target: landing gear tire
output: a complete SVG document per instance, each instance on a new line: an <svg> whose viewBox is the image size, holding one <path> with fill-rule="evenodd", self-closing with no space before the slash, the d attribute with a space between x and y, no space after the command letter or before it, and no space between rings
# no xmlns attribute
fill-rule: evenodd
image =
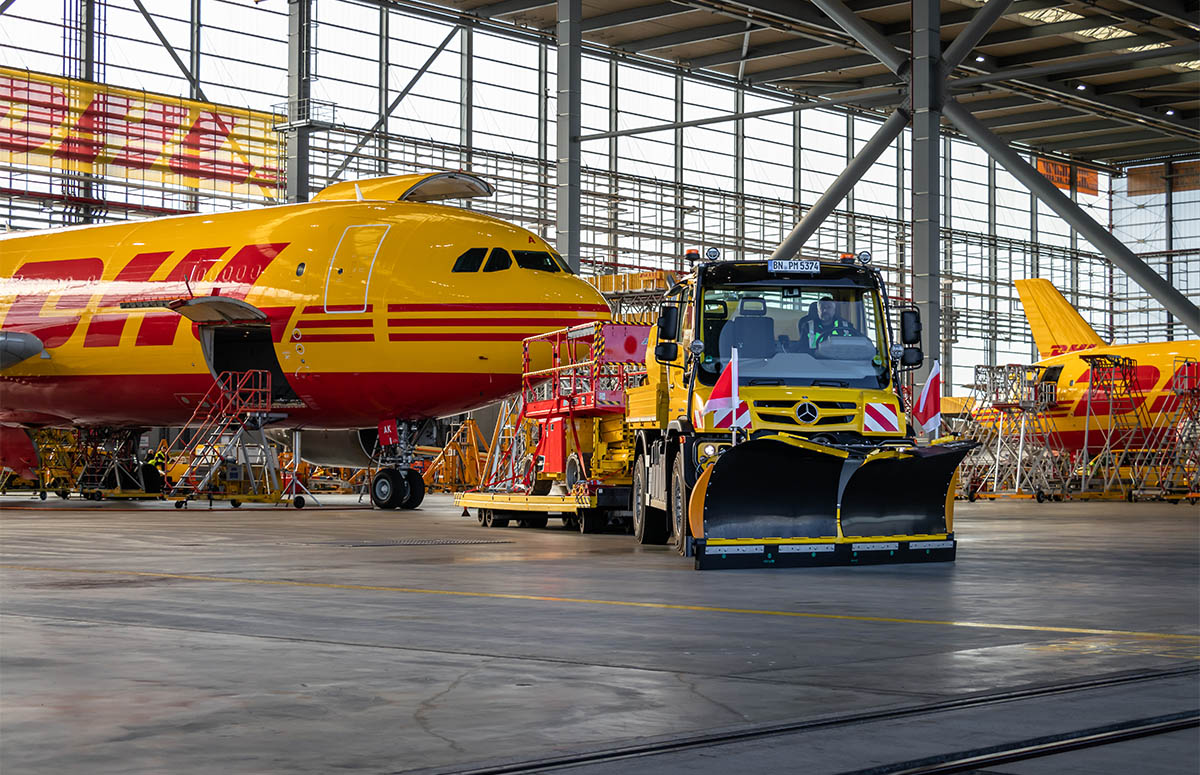
<svg viewBox="0 0 1200 775"><path fill-rule="evenodd" d="M686 556L689 529L688 516L688 503L689 493L686 483L683 454L677 454L672 469L669 504L672 525L671 546L681 556Z"/></svg>
<svg viewBox="0 0 1200 775"><path fill-rule="evenodd" d="M667 536L666 514L661 510L646 505L647 473L641 459L635 459L632 490L633 532L636 540L643 545L665 543Z"/></svg>
<svg viewBox="0 0 1200 775"><path fill-rule="evenodd" d="M405 476L398 470L389 468L379 469L372 479L370 492L372 504L376 507L382 509L394 509L399 508L408 495L408 488Z"/></svg>
<svg viewBox="0 0 1200 775"><path fill-rule="evenodd" d="M425 485L423 478L419 472L413 469L407 469L402 472L407 488L407 494L400 504L400 508L405 509L416 509L422 502L425 495Z"/></svg>

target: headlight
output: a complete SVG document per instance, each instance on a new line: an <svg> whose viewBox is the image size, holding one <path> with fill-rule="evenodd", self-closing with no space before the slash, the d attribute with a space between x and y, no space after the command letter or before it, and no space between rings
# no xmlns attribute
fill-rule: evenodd
<svg viewBox="0 0 1200 775"><path fill-rule="evenodd" d="M729 445L712 442L704 442L696 445L696 456L698 466L702 468L716 461Z"/></svg>

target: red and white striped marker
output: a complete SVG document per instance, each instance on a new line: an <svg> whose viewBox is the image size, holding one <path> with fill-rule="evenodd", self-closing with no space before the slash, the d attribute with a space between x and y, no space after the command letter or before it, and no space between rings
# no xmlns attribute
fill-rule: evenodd
<svg viewBox="0 0 1200 775"><path fill-rule="evenodd" d="M864 431L875 432L895 432L899 431L898 410L894 405L883 403L866 403L864 407L863 423Z"/></svg>

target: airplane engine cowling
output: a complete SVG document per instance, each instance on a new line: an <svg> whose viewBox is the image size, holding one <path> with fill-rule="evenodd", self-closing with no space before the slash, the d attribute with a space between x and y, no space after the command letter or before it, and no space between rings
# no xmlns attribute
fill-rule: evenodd
<svg viewBox="0 0 1200 775"><path fill-rule="evenodd" d="M377 436L377 430L373 428L357 430L306 430L301 432L301 460L320 466L363 468L371 465L370 453L374 448Z"/></svg>

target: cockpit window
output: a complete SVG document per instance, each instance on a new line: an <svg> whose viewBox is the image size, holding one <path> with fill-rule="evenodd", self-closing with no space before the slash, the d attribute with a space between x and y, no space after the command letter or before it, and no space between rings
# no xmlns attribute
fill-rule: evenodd
<svg viewBox="0 0 1200 775"><path fill-rule="evenodd" d="M502 248L493 248L483 271L490 272L501 271L507 269L511 266L512 262L509 252Z"/></svg>
<svg viewBox="0 0 1200 775"><path fill-rule="evenodd" d="M519 267L527 269L550 272L557 272L561 271L559 266L554 260L548 252L540 251L514 250L513 255Z"/></svg>
<svg viewBox="0 0 1200 775"><path fill-rule="evenodd" d="M473 248L468 250L458 257L451 272L477 272L487 254L487 248Z"/></svg>
<svg viewBox="0 0 1200 775"><path fill-rule="evenodd" d="M558 265L565 274L575 274L565 259L558 253L551 251L551 254Z"/></svg>

